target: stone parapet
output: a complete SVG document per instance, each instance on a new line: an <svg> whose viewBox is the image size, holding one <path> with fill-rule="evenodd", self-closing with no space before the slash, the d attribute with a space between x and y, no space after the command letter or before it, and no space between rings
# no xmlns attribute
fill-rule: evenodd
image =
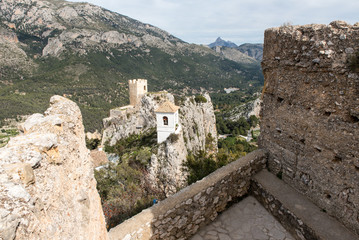
<svg viewBox="0 0 359 240"><path fill-rule="evenodd" d="M199 181L183 189L174 195L144 211L135 216L114 228L109 231L110 239L123 239L127 240L134 239L164 239L169 240L173 239L182 240L187 239L195 233L202 226L207 224L215 219L219 212L225 210L228 203L247 194L250 184L250 179L253 174L264 168L267 160L267 154L265 150L257 150L218 170Z"/></svg>

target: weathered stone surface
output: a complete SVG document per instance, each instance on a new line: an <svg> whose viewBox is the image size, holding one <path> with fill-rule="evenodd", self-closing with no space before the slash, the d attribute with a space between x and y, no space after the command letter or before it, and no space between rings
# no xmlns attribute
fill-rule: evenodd
<svg viewBox="0 0 359 240"><path fill-rule="evenodd" d="M260 147L268 149L269 153L269 168L277 174L282 175L283 180L303 193L315 202L318 206L337 218L349 228L359 234L358 210L359 202L359 179L358 168L353 164L359 156L359 123L358 119L359 107L359 77L357 72L352 72L348 66L348 60L353 52L358 52L359 28L336 20L329 25L317 25L291 26L269 29L265 32L264 55L262 65L265 79L261 124Z"/></svg>
<svg viewBox="0 0 359 240"><path fill-rule="evenodd" d="M93 164L85 145L85 136L80 109L75 103L60 96L53 96L50 100L51 104L44 115L36 114L28 119L22 127L25 133L12 139L7 146L0 149L0 239L108 239L100 199L96 189L96 182L93 175Z"/></svg>
<svg viewBox="0 0 359 240"><path fill-rule="evenodd" d="M252 177L252 178L250 191L265 208L292 234L294 238L299 240L308 239L316 239L335 240L339 239L344 240L350 240L359 239L359 238L346 228L338 221L327 214L317 206L313 204L310 200L266 170L264 170ZM284 239L277 236L277 239Z"/></svg>
<svg viewBox="0 0 359 240"><path fill-rule="evenodd" d="M204 150L216 152L217 150L217 137L216 122L213 105L211 101L210 95L206 93L202 96L206 98L207 102L203 103L196 103L193 97L187 98L181 106L180 110L179 119L182 126L183 132L183 136L185 141L186 147L189 151L196 152L199 150ZM212 143L214 148L210 150L205 148L206 143L206 139L210 135L213 139Z"/></svg>
<svg viewBox="0 0 359 240"><path fill-rule="evenodd" d="M231 120L235 121L242 117L248 118L252 115L259 117L261 106L261 102L262 102L260 97L258 97L258 98L254 100L244 104L237 106L228 114L229 116L228 118Z"/></svg>
<svg viewBox="0 0 359 240"><path fill-rule="evenodd" d="M25 186L26 186L35 182L35 178L33 170L31 165L27 163L13 163L15 164L4 165L4 168L7 174L13 178L11 179L20 179Z"/></svg>
<svg viewBox="0 0 359 240"><path fill-rule="evenodd" d="M245 240L258 239L268 239L295 240L266 209L260 205L260 203L253 197L249 196L235 204L225 211L213 222L208 225L202 227L190 240L205 240L209 239L220 240L247 239Z"/></svg>

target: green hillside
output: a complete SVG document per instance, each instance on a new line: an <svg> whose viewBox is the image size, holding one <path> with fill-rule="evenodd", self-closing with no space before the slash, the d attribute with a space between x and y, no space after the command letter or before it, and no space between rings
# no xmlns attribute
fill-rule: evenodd
<svg viewBox="0 0 359 240"><path fill-rule="evenodd" d="M5 7L0 10L1 25L0 30L0 56L4 59L0 60L0 120L37 112L42 112L47 108L50 97L55 94L66 96L78 103L82 111L86 130L91 131L101 128L102 118L106 117L110 109L128 103L127 83L128 79L143 78L148 80L150 91L166 90L182 95L185 88L188 94L196 93L202 89L218 94L226 87L237 87L245 94L259 91L264 82L259 63L246 64L234 62L219 55L207 47L186 43L159 29L113 12L85 3L73 3L62 1L42 1L44 11L37 10L38 18L43 19L30 25L27 15L14 17L14 9L22 8L24 13L34 8L38 2L31 4L21 0L14 2L4 2ZM44 12L51 14L51 19Z"/></svg>

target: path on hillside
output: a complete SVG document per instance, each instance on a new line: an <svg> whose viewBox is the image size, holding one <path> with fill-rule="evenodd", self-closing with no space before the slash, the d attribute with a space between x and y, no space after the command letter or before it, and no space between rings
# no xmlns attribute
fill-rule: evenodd
<svg viewBox="0 0 359 240"><path fill-rule="evenodd" d="M218 216L214 222L200 229L198 233L190 239L192 240L266 240L295 240L272 215L266 211L266 209L253 197L249 196L240 202L234 205Z"/></svg>

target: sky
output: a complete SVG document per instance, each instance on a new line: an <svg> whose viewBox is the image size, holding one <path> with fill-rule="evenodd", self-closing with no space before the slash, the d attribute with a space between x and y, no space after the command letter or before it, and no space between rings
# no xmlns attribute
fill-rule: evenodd
<svg viewBox="0 0 359 240"><path fill-rule="evenodd" d="M359 22L358 9L359 11L359 0L353 0L254 0L146 0L71 0L81 2L85 1L149 24L156 26L185 41L190 43L203 44L208 44L214 42L217 37L234 42L238 45L245 43L263 43L264 32L267 28L280 26L287 23L294 25L299 25L315 23L328 24L332 21L337 20L343 20L351 24Z"/></svg>

